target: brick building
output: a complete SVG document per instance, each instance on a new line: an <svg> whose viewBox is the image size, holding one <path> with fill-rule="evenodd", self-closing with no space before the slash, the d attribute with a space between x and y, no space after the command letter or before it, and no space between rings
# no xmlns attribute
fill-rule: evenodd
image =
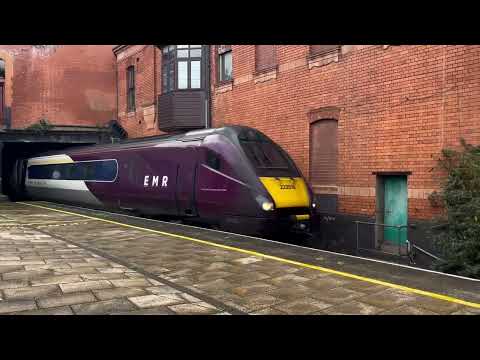
<svg viewBox="0 0 480 360"><path fill-rule="evenodd" d="M1 73L0 88L1 96L0 129L23 129L43 119L47 119L51 124L60 125L79 125L92 126L103 125L113 119L116 111L115 88L115 76L114 57L111 51L111 46L99 45L0 45L0 67L4 69Z"/></svg>
<svg viewBox="0 0 480 360"><path fill-rule="evenodd" d="M389 203L406 210L400 216L413 220L428 220L441 212L429 203L428 195L438 187L442 175L436 166L442 148L458 146L461 137L474 144L480 143L480 46L424 46L352 45L227 45L205 46L127 45L114 48L117 59L119 122L134 136L154 135L162 132L229 124L241 124L258 128L284 147L291 155L307 177L319 197L322 210L327 213L346 214L352 218L366 218L384 222L390 215ZM190 115L196 117L189 123L184 119Z"/></svg>
<svg viewBox="0 0 480 360"><path fill-rule="evenodd" d="M3 173L6 180L16 158L28 156L49 149L69 146L73 144L84 144L104 142L111 142L113 138L122 138L126 133L115 123L116 107L115 58L111 50L112 45L0 45L0 180L2 193L9 193L8 182L2 180Z"/></svg>

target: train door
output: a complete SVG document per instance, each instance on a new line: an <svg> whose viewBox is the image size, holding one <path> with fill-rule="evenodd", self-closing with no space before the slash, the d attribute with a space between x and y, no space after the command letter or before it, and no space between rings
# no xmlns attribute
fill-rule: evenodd
<svg viewBox="0 0 480 360"><path fill-rule="evenodd" d="M176 186L178 170L178 163L181 162L178 158L178 149L171 147L166 147L162 148L146 149L137 150L138 155L138 161L135 165L136 184L135 188L137 208L148 214L165 215L177 215L176 192Z"/></svg>
<svg viewBox="0 0 480 360"><path fill-rule="evenodd" d="M129 152L123 163L119 187L119 206L124 209L128 209L138 211L145 214L166 215L177 215L177 207L175 199L175 192L177 172L177 167L174 154L175 149L136 149Z"/></svg>
<svg viewBox="0 0 480 360"><path fill-rule="evenodd" d="M188 147L182 150L184 152L183 161L180 161L178 165L177 188L177 192L176 196L177 200L178 216L196 216L197 212L195 204L195 186L197 167L197 152L195 147Z"/></svg>

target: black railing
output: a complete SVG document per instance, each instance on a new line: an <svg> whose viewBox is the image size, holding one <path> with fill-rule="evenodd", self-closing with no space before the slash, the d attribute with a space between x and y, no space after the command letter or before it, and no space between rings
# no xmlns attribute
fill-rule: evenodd
<svg viewBox="0 0 480 360"><path fill-rule="evenodd" d="M379 253L387 255L395 255L403 257L407 256L412 264L413 262L411 244L408 238L408 233L407 229L413 226L411 225L390 225L373 222L355 221L356 227L356 251L357 255L360 250ZM375 235L374 247L367 248L360 245L359 227L361 225L375 226ZM383 232L386 228L391 228L397 230L397 237L396 242L386 241L381 237L377 237L378 230ZM406 229L405 230L407 237L406 241L402 243L401 239L402 229ZM399 251L396 253L385 251L386 248L395 249ZM378 238L382 238L380 242Z"/></svg>
<svg viewBox="0 0 480 360"><path fill-rule="evenodd" d="M396 255L402 257L408 257L410 263L415 264L414 259L416 255L416 251L418 251L438 261L439 260L443 260L437 256L413 243L408 237L408 229L414 229L417 227L413 224L401 225L390 225L373 222L355 221L356 227L356 254L361 250L389 255ZM375 233L374 248L365 248L360 246L359 225L369 225L375 227ZM379 231L383 232L387 228L397 229L397 239L396 244L390 241L386 241L381 237L377 235ZM384 251L386 247L398 249L397 255L391 252ZM403 243L401 240L402 229L404 229L407 237ZM380 237L382 240L378 241Z"/></svg>

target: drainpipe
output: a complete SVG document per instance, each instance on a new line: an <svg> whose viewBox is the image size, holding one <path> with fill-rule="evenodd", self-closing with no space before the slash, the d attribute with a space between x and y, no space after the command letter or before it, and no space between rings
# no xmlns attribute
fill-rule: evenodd
<svg viewBox="0 0 480 360"><path fill-rule="evenodd" d="M115 117L118 122L119 118L118 115L119 108L119 104L118 95L119 97L118 90L118 62L117 55L115 52L115 79L116 97L116 112Z"/></svg>
<svg viewBox="0 0 480 360"><path fill-rule="evenodd" d="M153 63L154 82L154 124L156 124L157 120L157 72L156 67L157 51L157 46L153 45L154 56L153 57L154 65Z"/></svg>
<svg viewBox="0 0 480 360"><path fill-rule="evenodd" d="M206 97L207 95L206 104L206 120L205 118L206 125L205 123L206 127L207 128L211 127L212 107L211 90L211 78L211 49L209 45L206 45L206 49L205 53L206 59L206 69L207 73L205 77L206 79Z"/></svg>

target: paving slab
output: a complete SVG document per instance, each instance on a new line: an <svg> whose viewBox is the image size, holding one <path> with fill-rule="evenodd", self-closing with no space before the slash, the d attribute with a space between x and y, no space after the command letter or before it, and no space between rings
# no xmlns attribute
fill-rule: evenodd
<svg viewBox="0 0 480 360"><path fill-rule="evenodd" d="M160 306L164 306L178 304L186 301L175 294L170 294L168 295L149 295L133 297L128 298L130 301L140 308L146 308Z"/></svg>
<svg viewBox="0 0 480 360"><path fill-rule="evenodd" d="M0 200L0 211L5 221L17 226L0 230L0 304L35 300L40 309L11 310L11 313L45 312L59 308L59 312L121 314L221 314L225 313L272 314L478 314L480 310L366 281L263 257L220 248L105 222L28 206L18 203L8 203ZM284 258L335 270L464 298L468 301L480 301L480 284L358 259L337 256L333 254L268 242L262 240L172 224L105 214L42 202L32 204L57 208L166 232L177 233L219 244L257 251Z"/></svg>
<svg viewBox="0 0 480 360"><path fill-rule="evenodd" d="M43 286L30 287L7 289L3 290L4 295L7 300L19 299L23 299L23 300L27 299L32 300L50 296L57 295L61 295L61 289L56 285L47 285Z"/></svg>
<svg viewBox="0 0 480 360"><path fill-rule="evenodd" d="M72 283L61 284L59 285L62 290L65 294L92 290L96 290L109 288L113 287L112 283L106 280L89 281L85 280L80 282Z"/></svg>
<svg viewBox="0 0 480 360"><path fill-rule="evenodd" d="M35 310L23 311L12 313L12 315L65 315L74 315L74 314L71 308L67 306L63 306L61 307L45 309L39 309Z"/></svg>
<svg viewBox="0 0 480 360"><path fill-rule="evenodd" d="M73 305L72 308L75 313L79 315L96 315L109 314L119 312L129 311L136 310L136 307L132 303L125 299L111 299L113 300L101 301L85 304Z"/></svg>
<svg viewBox="0 0 480 360"><path fill-rule="evenodd" d="M279 310L288 314L301 314L306 315L322 310L326 309L332 306L332 304L306 297L296 300L287 302L273 307L278 310Z"/></svg>
<svg viewBox="0 0 480 360"><path fill-rule="evenodd" d="M37 309L37 307L35 301L27 300L13 300L11 301L5 300L0 302L0 314L5 314L26 310L30 310Z"/></svg>
<svg viewBox="0 0 480 360"><path fill-rule="evenodd" d="M333 306L329 308L323 310L323 313L331 315L371 315L378 314L386 310L369 304L364 303L360 301L352 301L350 302L339 305Z"/></svg>

